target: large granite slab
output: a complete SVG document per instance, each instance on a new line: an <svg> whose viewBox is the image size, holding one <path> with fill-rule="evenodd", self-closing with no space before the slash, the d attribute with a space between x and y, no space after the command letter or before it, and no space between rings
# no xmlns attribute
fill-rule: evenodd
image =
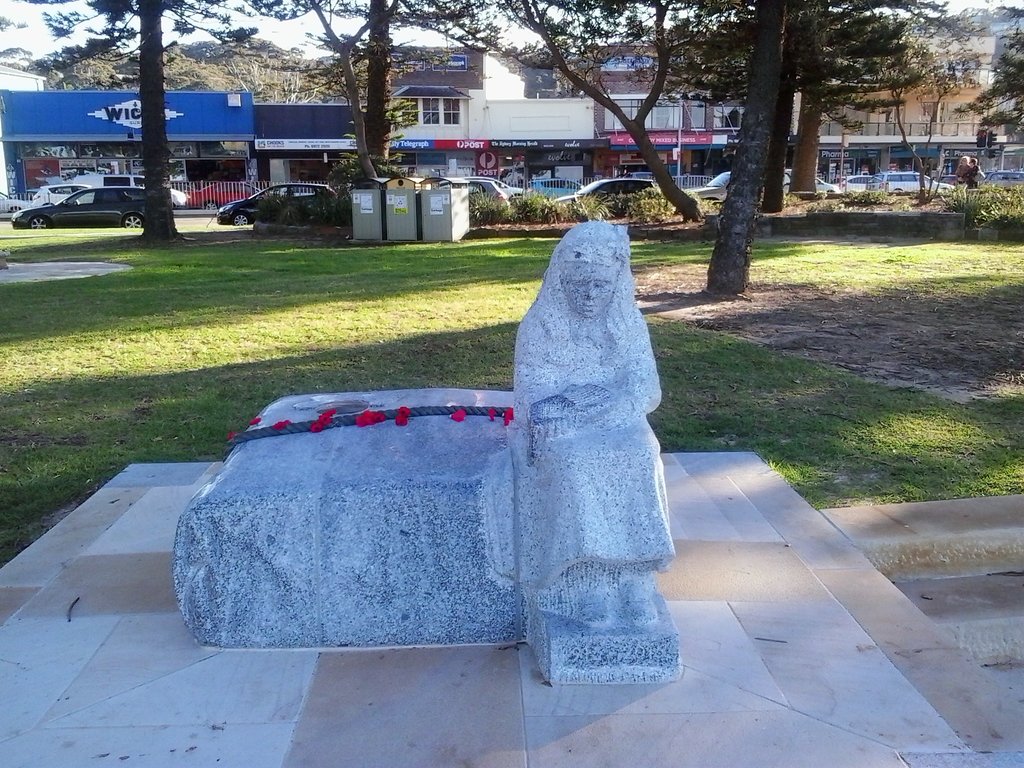
<svg viewBox="0 0 1024 768"><path fill-rule="evenodd" d="M498 642L520 639L519 600L512 578L512 477L504 420L472 415L459 422L447 415L413 416L404 427L391 420L365 427L349 426L262 438L237 445L217 478L194 497L179 522L174 551L175 590L185 621L202 643L227 647L285 647L415 645ZM454 405L506 407L511 404L511 392L434 389L295 396L276 401L261 414L260 427L288 420L295 423L313 420L326 409L357 411Z"/></svg>

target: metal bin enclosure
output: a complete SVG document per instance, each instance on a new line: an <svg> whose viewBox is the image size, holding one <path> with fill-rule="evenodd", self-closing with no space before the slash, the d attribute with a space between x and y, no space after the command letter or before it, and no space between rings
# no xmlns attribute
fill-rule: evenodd
<svg viewBox="0 0 1024 768"><path fill-rule="evenodd" d="M383 186L384 180L376 179L367 179L354 183L351 193L352 209L352 240L357 241L381 241L385 239L384 216L384 197Z"/></svg>
<svg viewBox="0 0 1024 768"><path fill-rule="evenodd" d="M469 201L470 187L468 182L463 179L438 178L426 178L420 184L420 209L422 241L453 242L460 240L470 229Z"/></svg>
<svg viewBox="0 0 1024 768"><path fill-rule="evenodd" d="M389 241L415 241L419 239L418 191L419 179L398 177L389 179L384 183L385 239Z"/></svg>

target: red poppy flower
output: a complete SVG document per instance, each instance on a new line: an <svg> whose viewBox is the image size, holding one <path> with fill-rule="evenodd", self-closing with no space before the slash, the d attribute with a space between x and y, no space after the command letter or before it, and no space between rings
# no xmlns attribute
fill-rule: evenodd
<svg viewBox="0 0 1024 768"><path fill-rule="evenodd" d="M329 409L319 414L318 421L328 422L336 415L337 411L336 409Z"/></svg>
<svg viewBox="0 0 1024 768"><path fill-rule="evenodd" d="M514 417L513 408L509 407L504 410L504 417L503 421L506 428L513 421Z"/></svg>
<svg viewBox="0 0 1024 768"><path fill-rule="evenodd" d="M489 408L488 409L488 416L490 421L494 421L497 413L495 408L491 407Z"/></svg>
<svg viewBox="0 0 1024 768"><path fill-rule="evenodd" d="M283 430L292 423L290 419L284 419L273 424L272 428L276 430Z"/></svg>
<svg viewBox="0 0 1024 768"><path fill-rule="evenodd" d="M395 420L395 424L398 426L404 426L408 425L411 411L407 406L402 406L397 409Z"/></svg>
<svg viewBox="0 0 1024 768"><path fill-rule="evenodd" d="M250 426L254 426L258 425L261 421L261 417L257 416L250 420L249 424Z"/></svg>
<svg viewBox="0 0 1024 768"><path fill-rule="evenodd" d="M235 438L236 434L237 433L233 431L229 431L227 435L227 441L231 441Z"/></svg>
<svg viewBox="0 0 1024 768"><path fill-rule="evenodd" d="M462 422L466 417L466 411L461 408L451 414L450 418L457 422Z"/></svg>
<svg viewBox="0 0 1024 768"><path fill-rule="evenodd" d="M358 415L356 418L356 425L362 427L370 426L387 420L387 418L383 412L379 411L366 410Z"/></svg>
<svg viewBox="0 0 1024 768"><path fill-rule="evenodd" d="M313 422L310 426L310 432L317 433L321 432L325 428L325 424L318 420Z"/></svg>

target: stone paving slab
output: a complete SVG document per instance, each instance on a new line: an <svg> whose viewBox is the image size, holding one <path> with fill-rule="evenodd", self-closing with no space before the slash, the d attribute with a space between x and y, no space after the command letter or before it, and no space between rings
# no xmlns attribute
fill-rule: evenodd
<svg viewBox="0 0 1024 768"><path fill-rule="evenodd" d="M737 768L845 767L998 768L1024 764L1024 696L965 657L948 632L923 614L861 556L852 543L753 453L673 454L664 457L678 558L661 582L680 635L683 676L676 682L652 685L545 685L530 648L520 644L422 648L231 651L199 646L185 628L172 602L169 556L174 521L195 489L216 472L218 464L132 465L0 572L0 689L0 764L6 768L70 768L125 764L150 768L226 765L251 768L480 766L544 768L566 766Z"/></svg>

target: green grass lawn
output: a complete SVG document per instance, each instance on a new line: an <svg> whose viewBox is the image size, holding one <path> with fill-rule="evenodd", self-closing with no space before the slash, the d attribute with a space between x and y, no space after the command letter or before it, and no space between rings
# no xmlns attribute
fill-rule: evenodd
<svg viewBox="0 0 1024 768"><path fill-rule="evenodd" d="M287 394L412 387L510 388L515 329L535 294L555 241L529 239L345 248L252 239L244 232L233 243L193 243L143 251L127 233L96 232L29 232L0 238L0 248L12 249L12 260L99 259L130 263L135 269L98 278L0 285L0 558L3 563L40 533L46 515L83 497L132 462L212 460L225 456L225 438L268 403ZM665 450L756 450L817 506L872 500L923 499L1024 492L1024 399L1014 396L960 406L922 393L869 384L840 371L678 323L650 320L665 399L652 420ZM972 244L885 246L761 243L755 252L755 280L825 284L867 291L889 290L912 282L938 294L978 293L1024 283L1024 257L1018 248ZM638 243L634 248L636 266L706 262L711 245Z"/></svg>

